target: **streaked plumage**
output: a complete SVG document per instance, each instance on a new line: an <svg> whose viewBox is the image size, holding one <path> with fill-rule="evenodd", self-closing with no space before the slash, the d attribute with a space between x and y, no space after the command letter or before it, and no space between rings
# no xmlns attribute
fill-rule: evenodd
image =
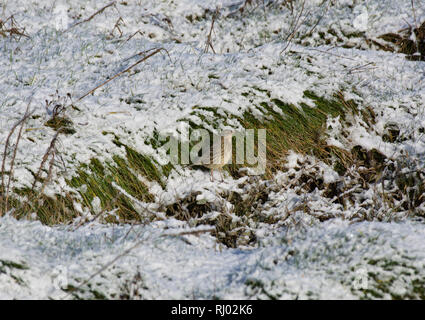
<svg viewBox="0 0 425 320"><path fill-rule="evenodd" d="M220 134L220 139L214 138L212 144L208 140L210 152L204 155L197 159L196 164L199 164L210 169L211 175L211 180L214 181L213 172L214 169L219 169L221 174L222 180L224 180L222 172L222 167L230 161L232 157L232 137L234 132L231 130L225 130Z"/></svg>

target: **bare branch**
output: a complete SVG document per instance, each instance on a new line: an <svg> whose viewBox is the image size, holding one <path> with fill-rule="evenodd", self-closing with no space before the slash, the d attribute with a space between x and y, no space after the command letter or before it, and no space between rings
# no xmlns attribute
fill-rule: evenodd
<svg viewBox="0 0 425 320"><path fill-rule="evenodd" d="M212 50L214 54L216 53L213 47L212 42L212 34L214 26L214 24L219 12L219 8L217 7L213 16L212 19L210 30L208 35L207 38L205 45L204 53L207 53L210 47L211 47Z"/></svg>
<svg viewBox="0 0 425 320"><path fill-rule="evenodd" d="M63 33L67 32L74 27L81 24L89 21L95 17L97 15L101 13L106 9L109 7L114 6L115 6L116 2L117 1L114 1L106 5L99 10L97 11L89 17L72 25L66 30Z"/></svg>
<svg viewBox="0 0 425 320"><path fill-rule="evenodd" d="M160 48L156 49L151 53L145 56L129 67L122 71L116 74L112 77L111 78L92 89L77 99L77 102L82 100L84 98L90 94L94 93L94 91L108 83L118 77L127 72L134 67L144 61L161 51L163 50L164 51L169 55L168 51L164 48ZM137 55L140 55L144 53L145 52L142 52Z"/></svg>
<svg viewBox="0 0 425 320"><path fill-rule="evenodd" d="M12 127L6 140L3 157L1 169L2 181L1 179L0 200L0 204L4 198L4 193L6 193L5 202L4 212L8 212L8 200L10 188L10 184L13 179L13 169L19 143L21 139L23 127L26 121L30 115L29 108L31 103L31 99L28 104L24 115L22 119L21 119ZM15 130L20 124L20 127L13 153L9 170L7 186L6 188L5 184L5 167L6 163L7 151L9 147L9 141ZM2 211L0 209L0 216L2 215Z"/></svg>

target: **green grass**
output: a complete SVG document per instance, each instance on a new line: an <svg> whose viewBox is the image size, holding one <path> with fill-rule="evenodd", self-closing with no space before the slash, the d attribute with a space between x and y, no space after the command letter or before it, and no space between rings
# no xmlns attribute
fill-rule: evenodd
<svg viewBox="0 0 425 320"><path fill-rule="evenodd" d="M92 201L97 197L100 201L101 210L108 212L115 209L115 216L109 216L103 221L119 223L133 221L149 221L153 216L136 211L132 198L145 203L153 202L154 198L144 180L153 181L165 189L167 177L173 168L172 164L161 166L150 157L142 154L119 141L119 137L114 136L114 143L125 148L126 157L115 155L110 161L102 162L94 157L88 164L81 164L75 176L67 180L68 185L76 192L69 192L65 195L58 195L54 198L43 195L35 195L35 190L28 189L15 190L17 196L8 200L11 206L17 208L14 215L21 218L27 217L31 213L35 213L41 222L47 224L66 223L71 221L81 214L74 207L74 203L78 202L85 208L96 214ZM305 105L297 107L277 99L267 98L256 107L265 111L263 120L257 119L249 109L240 118L221 109L209 106L194 106L190 119L181 119L181 121L188 121L191 129L206 128L210 132L237 120L245 129L267 129L267 165L266 178L271 177L276 170L283 169L286 153L291 149L303 154L312 154L328 163L334 162L343 167L348 158L344 151L326 145L325 125L328 116L345 118L347 112L357 112L354 103L345 101L340 93L331 99L326 99L307 91L304 95L315 104L315 108ZM146 142L156 150L166 143L159 140L159 134L155 131L153 136ZM252 205L236 201L236 213L241 216ZM239 176L242 165L230 164L227 169L235 178ZM257 91L264 97L270 97L270 93L262 89L254 88L245 94L255 96ZM22 196L31 199L22 205ZM126 194L118 190L120 187Z"/></svg>
<svg viewBox="0 0 425 320"><path fill-rule="evenodd" d="M344 122L348 113L358 113L356 105L352 102L344 100L342 94L335 95L332 99L326 99L318 96L311 92L305 92L305 96L311 100L315 106L311 107L304 104L299 108L276 99L261 102L259 106L264 110L269 119L263 120L257 119L251 111L246 111L242 117L237 117L216 108L195 106L191 116L194 121L185 118L181 121L188 121L191 128L196 129L201 128L198 122L205 123L207 127L217 129L222 125L228 125L231 120L237 120L245 129L255 129L264 128L267 132L267 166L265 179L271 178L276 171L284 169L285 155L291 149L303 154L312 154L326 162L335 166L342 170L349 165L350 155L345 151L327 145L325 141L327 137L325 133L328 116L334 117L339 116ZM203 222L215 225L217 231L214 234L220 242L231 247L237 247L240 242L246 244L255 240L255 236L251 235L248 220L274 224L276 220L271 216L266 222L257 209L267 200L269 190L260 183L248 191L249 196L245 198L236 193L229 195L220 195L233 205L233 214L241 217L243 221L235 224L225 218L218 220ZM179 199L167 208L167 214L179 219L194 222L204 213L210 211L214 203L197 204L193 195L189 195L186 199ZM235 157L233 163L227 166L228 172L236 178L243 174L239 169L247 165L235 165ZM245 96L249 97L251 93L246 91ZM271 96L263 90L264 96Z"/></svg>
<svg viewBox="0 0 425 320"><path fill-rule="evenodd" d="M113 156L113 161L103 164L97 159L92 159L88 165L82 165L78 171L78 174L68 181L69 185L77 190L81 196L83 205L93 211L92 203L95 197L99 198L102 209L107 210L117 209L117 215L121 221L115 221L111 218L111 222L140 221L146 219L146 217L140 216L135 209L131 200L125 195L120 192L114 185L115 184L122 188L127 193L133 197L143 202L149 202L153 201L153 196L149 193L148 188L138 177L139 174L151 181L156 181L162 183L160 172L149 158L142 155L130 148L126 146L127 155L127 159L117 156Z"/></svg>
<svg viewBox="0 0 425 320"><path fill-rule="evenodd" d="M315 108L302 104L300 109L293 105L285 103L278 99L273 99L261 102L260 105L266 112L267 120L263 121L255 117L252 112L246 111L242 117L238 119L245 129L257 129L261 128L266 129L267 137L267 174L270 178L276 170L281 170L284 163L285 156L290 149L302 154L311 154L328 163L332 163L336 166L340 165L345 166L348 160L348 154L344 151L333 146L328 146L325 141L327 137L325 133L327 117L331 116L333 117L340 116L344 121L347 113L357 113L356 106L352 101L344 101L342 94L335 95L333 99L329 100L318 96L312 92L306 91L304 95L315 103ZM237 169L237 165L232 165L230 172L236 173Z"/></svg>
<svg viewBox="0 0 425 320"><path fill-rule="evenodd" d="M19 263L8 260L0 260L0 273L5 273L6 268L13 269L25 270L29 269L27 265L24 263Z"/></svg>
<svg viewBox="0 0 425 320"><path fill-rule="evenodd" d="M61 117L57 116L49 120L44 125L50 127L56 131L61 130L62 133L67 134L72 134L76 133L76 131L72 126L73 124L71 120L65 117Z"/></svg>

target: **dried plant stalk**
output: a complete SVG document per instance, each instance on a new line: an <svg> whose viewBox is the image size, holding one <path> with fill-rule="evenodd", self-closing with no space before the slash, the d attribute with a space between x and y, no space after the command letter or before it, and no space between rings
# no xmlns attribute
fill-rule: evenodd
<svg viewBox="0 0 425 320"><path fill-rule="evenodd" d="M116 2L117 1L114 1L106 5L97 11L89 17L72 25L67 29L63 33L68 32L68 31L76 26L89 21L91 20L97 15L101 13L106 9L107 9L108 7L115 6Z"/></svg>
<svg viewBox="0 0 425 320"><path fill-rule="evenodd" d="M86 93L79 98L78 98L77 102L82 100L84 98L90 94L94 93L94 91L108 83L118 77L127 72L137 65L151 57L159 52L163 50L164 51L169 55L168 51L164 48L159 48L157 49L156 49L151 53L147 55L140 59L129 67L122 71L116 74L112 77L106 81L97 86ZM144 53L146 52L142 52L138 54L137 55L145 54Z"/></svg>
<svg viewBox="0 0 425 320"><path fill-rule="evenodd" d="M30 115L29 108L31 103L31 99L27 105L25 113L23 117L12 127L6 140L5 145L3 156L1 169L1 173L2 179L1 178L0 200L0 204L2 204L4 198L5 199L4 210L0 210L0 217L3 213L8 211L8 204L10 189L10 185L13 178L13 172L18 146L22 136L22 131L25 123ZM7 187L5 183L5 168L6 164L7 152L9 147L10 139L18 126L20 127L15 145L12 156L11 162L9 166L9 171L7 185Z"/></svg>
<svg viewBox="0 0 425 320"><path fill-rule="evenodd" d="M207 53L209 49L210 47L215 55L215 53L216 53L213 47L212 42L212 34L214 26L214 24L219 12L219 8L217 7L213 16L212 19L210 30L208 35L207 38L205 45L204 53Z"/></svg>

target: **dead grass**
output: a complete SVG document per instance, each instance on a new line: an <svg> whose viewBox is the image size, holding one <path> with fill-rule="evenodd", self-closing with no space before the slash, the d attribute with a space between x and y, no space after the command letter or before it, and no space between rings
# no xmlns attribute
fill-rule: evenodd
<svg viewBox="0 0 425 320"><path fill-rule="evenodd" d="M25 31L25 27L20 26L17 22L14 17L14 15L10 16L4 20L0 19L0 36L12 38L20 40L23 37L29 38L29 36Z"/></svg>
<svg viewBox="0 0 425 320"><path fill-rule="evenodd" d="M214 29L214 24L219 14L219 8L217 7L215 12L213 16L212 17L211 25L210 28L205 45L204 53L208 53L208 49L209 51L210 47L214 54L216 53L213 46L212 41L212 36Z"/></svg>
<svg viewBox="0 0 425 320"><path fill-rule="evenodd" d="M91 15L87 18L76 22L72 25L66 30L63 32L67 32L71 29L83 23L89 22L91 20L97 15L100 14L110 7L114 7L117 11L116 5L116 1L113 1L111 2L100 9Z"/></svg>
<svg viewBox="0 0 425 320"><path fill-rule="evenodd" d="M402 53L406 55L407 59L415 61L425 61L425 20L421 25L416 27L411 25L409 27L400 30L396 33L387 33L379 36L378 38L384 42L382 43L375 41L371 41L381 49L386 51Z"/></svg>
<svg viewBox="0 0 425 320"><path fill-rule="evenodd" d="M0 216L4 215L5 213L9 211L9 199L11 192L11 182L13 181L14 169L15 161L20 140L21 140L23 128L30 115L29 109L31 101L27 105L24 116L12 127L6 139L3 153L1 169L1 175L0 198ZM9 169L10 170L6 171L6 167L7 157L10 145L10 140L15 131L18 126L19 130L13 150L9 165ZM6 184L6 174L8 179Z"/></svg>
<svg viewBox="0 0 425 320"><path fill-rule="evenodd" d="M262 102L260 107L266 112L263 120L256 119L249 110L241 118L233 117L248 129L266 128L267 132L267 163L266 174L261 177L251 177L240 187L244 192L226 192L217 195L216 201L210 202L196 201L197 193L193 193L168 205L159 207L158 212L164 212L166 216L185 221L191 226L207 224L215 227L213 234L219 242L233 248L256 243L255 226L263 224L273 225L291 217L291 213L276 215L265 214L265 208L270 208L269 194L279 192L283 187L273 181L276 171L285 171L286 154L292 150L304 155L311 155L333 167L341 176L341 181L326 185L313 166L302 166L299 172L285 188L292 188L298 193L307 195L317 190L327 199L344 207L360 205L361 209L355 215L355 219L386 219L386 212L394 213L408 210L413 216L419 214L416 209L425 201L425 172L412 162L403 163L387 158L375 150L365 150L358 146L349 152L326 144L326 123L328 116L337 117L348 127L354 116L359 116L372 125L374 120L374 112L365 108L361 113L355 103L344 99L342 93L338 93L330 101L311 92L305 92L305 96L315 103L315 108L303 105L299 108L276 99ZM92 214L93 220L80 219L76 227L91 221L114 223L148 223L159 216L155 213L139 205L151 203L155 200L144 181L154 181L164 188L172 166L161 166L150 158L123 144L115 137L114 142L126 150L126 157L113 156L112 161L104 163L95 158L88 164L82 164L74 177L67 180L67 184L74 190L50 197L42 193L44 188L56 177L54 167L59 155L55 146L63 130L59 127L44 155L30 187L18 190L12 187L14 162L5 160L7 156L14 158L17 152L23 126L28 116L15 124L8 139L13 136L15 129L20 131L15 135L18 139L11 153L8 141L3 154L2 177L0 200L1 215L10 210L16 218L27 218L35 215L44 224L70 223L83 215L78 206ZM198 107L193 112L201 117L204 112L211 112L214 117L202 119L217 127L232 117L211 108ZM322 221L335 217L327 212L311 211L307 202L296 208ZM47 106L54 108L52 119L63 115L65 102L53 99ZM234 178L243 177L245 165L232 164L227 169ZM376 195L372 203L362 200L361 192L372 188ZM151 144L156 147L161 147L157 137L152 137ZM405 174L405 168L410 168L411 173ZM100 201L100 211L95 202Z"/></svg>

